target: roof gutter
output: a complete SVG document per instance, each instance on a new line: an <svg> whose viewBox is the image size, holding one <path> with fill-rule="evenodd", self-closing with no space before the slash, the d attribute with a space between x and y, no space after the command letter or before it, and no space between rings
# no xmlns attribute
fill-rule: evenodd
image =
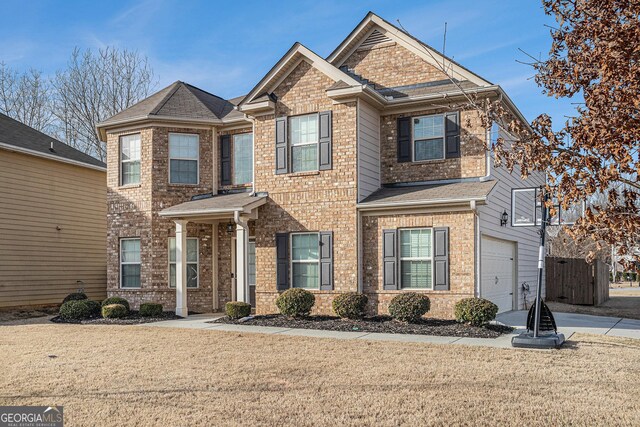
<svg viewBox="0 0 640 427"><path fill-rule="evenodd" d="M0 148L10 151L26 154L30 155L73 165L87 168L92 169L103 172L106 172L107 168L83 162L52 155L29 149L24 148L9 144L0 142Z"/></svg>
<svg viewBox="0 0 640 427"><path fill-rule="evenodd" d="M357 210L361 211L380 210L384 210L411 207L426 207L445 206L462 205L469 204L474 207L478 204L485 204L487 197L483 196L481 197L477 197L453 199L435 199L406 202L392 202L370 203L360 203L356 205Z"/></svg>

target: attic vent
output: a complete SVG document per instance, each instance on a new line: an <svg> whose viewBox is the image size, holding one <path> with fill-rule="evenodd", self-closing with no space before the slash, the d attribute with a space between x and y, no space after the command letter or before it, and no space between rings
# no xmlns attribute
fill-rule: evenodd
<svg viewBox="0 0 640 427"><path fill-rule="evenodd" d="M383 43L390 42L391 40L390 38L380 32L376 28L363 42L359 48L363 49L370 48L378 44Z"/></svg>

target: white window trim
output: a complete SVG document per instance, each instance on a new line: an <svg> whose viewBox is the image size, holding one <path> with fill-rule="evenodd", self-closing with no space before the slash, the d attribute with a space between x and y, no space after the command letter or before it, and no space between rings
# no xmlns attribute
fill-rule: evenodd
<svg viewBox="0 0 640 427"><path fill-rule="evenodd" d="M319 113L311 113L309 114L303 114L292 116L287 116L287 133L288 131L287 139L289 147L289 155L291 167L291 173L302 173L319 171L320 151L319 139L320 125ZM318 125L316 134L316 138L314 142L299 143L294 145L291 139L291 119L296 118L306 117L307 116L316 116ZM316 145L316 165L315 169L300 171L293 171L293 147L300 147L309 146L311 145Z"/></svg>
<svg viewBox="0 0 640 427"><path fill-rule="evenodd" d="M120 289L141 289L141 286L135 287L123 287L123 282L122 265L141 265L141 260L138 262L123 262L122 257L122 246L123 248L122 242L125 241L136 240L140 241L140 258L141 256L142 248L141 241L140 237L132 237L128 238L120 238L119 241L119 281ZM141 270L140 274L143 272Z"/></svg>
<svg viewBox="0 0 640 427"><path fill-rule="evenodd" d="M430 115L425 115L413 117L411 119L411 135L412 139L411 148L412 162L417 163L429 162L445 160L446 158L446 136L445 138L446 131L445 127L446 125L445 118L445 114L432 114ZM431 159L417 160L415 158L415 145L416 141L415 134L415 120L424 118L429 117L437 117L435 116L441 117L443 125L442 128L442 134L443 154L442 158ZM432 138L425 138L426 140L437 139L437 137ZM425 139L417 139L420 141L425 140Z"/></svg>
<svg viewBox="0 0 640 427"><path fill-rule="evenodd" d="M199 178L199 168L200 164L199 160L200 150L200 145L199 134L186 133L174 132L170 132L168 135L168 176L170 185L183 185L190 186L199 185L200 181ZM195 136L197 141L197 154L196 158L184 157L172 157L170 153L170 143L171 135L180 135ZM196 183L176 183L172 182L171 177L171 160L183 160L196 161Z"/></svg>
<svg viewBox="0 0 640 427"><path fill-rule="evenodd" d="M141 175L138 182L134 183L130 183L124 184L123 181L123 164L128 163L139 162L141 167L142 148L141 133L133 133L131 134L121 135L118 137L119 149L119 183L121 187L136 186L140 185L141 181ZM122 138L124 137L133 136L137 134L139 138L140 152L140 157L136 160L123 160L122 155Z"/></svg>
<svg viewBox="0 0 640 427"><path fill-rule="evenodd" d="M196 255L197 253L196 262L197 286L193 287L187 287L187 289L198 289L200 284L199 257L199 237L187 237L187 240L196 240ZM176 262L171 262L171 247L170 243L171 239L175 239L174 236L168 238L168 284L169 289L177 289L171 286L171 268L170 268L172 264L176 264ZM194 262L187 262L187 266L190 264L194 264ZM178 273L176 267L176 276Z"/></svg>
<svg viewBox="0 0 640 427"><path fill-rule="evenodd" d="M240 133L232 135L232 164L233 168L232 172L232 185L249 185L253 183L254 179L254 165L255 160L254 155L254 146L255 142L253 132L243 132L245 133ZM235 155L236 137L245 135L251 135L252 143L252 151L251 149L252 154L251 175L251 181L244 183L237 183L235 172L236 168L235 167Z"/></svg>
<svg viewBox="0 0 640 427"><path fill-rule="evenodd" d="M413 227L409 228L404 228L398 229L399 233L397 238L398 246L397 251L399 259L399 264L398 268L399 274L399 286L401 290L434 290L435 271L434 266L434 231L433 227ZM431 230L431 257L402 257L401 246L402 239L400 234L404 231L409 231L412 230ZM431 261L431 287L414 288L408 287L404 287L402 283L402 261Z"/></svg>
<svg viewBox="0 0 640 427"><path fill-rule="evenodd" d="M318 264L318 287L313 288L307 287L298 287L302 289L313 290L320 290L320 239L319 232L299 232L295 233L290 233L289 238L289 278L290 288L295 288L293 278L293 263L304 264ZM313 234L317 236L318 240L318 257L317 261L307 260L301 260L293 261L293 246L292 244L294 235L308 235Z"/></svg>

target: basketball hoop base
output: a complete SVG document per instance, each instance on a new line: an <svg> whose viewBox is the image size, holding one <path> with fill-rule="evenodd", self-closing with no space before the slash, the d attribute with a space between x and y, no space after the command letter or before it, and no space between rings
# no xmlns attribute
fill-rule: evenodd
<svg viewBox="0 0 640 427"><path fill-rule="evenodd" d="M565 340L565 336L561 333L540 334L537 338L533 336L533 332L526 332L512 338L512 346L519 348L542 349L552 349L561 347Z"/></svg>

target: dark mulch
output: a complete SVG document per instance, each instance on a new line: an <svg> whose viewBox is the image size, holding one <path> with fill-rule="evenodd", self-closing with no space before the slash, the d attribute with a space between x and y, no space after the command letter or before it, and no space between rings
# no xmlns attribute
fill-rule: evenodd
<svg viewBox="0 0 640 427"><path fill-rule="evenodd" d="M163 312L162 315L155 317L144 317L140 315L138 311L131 311L126 317L117 319L108 319L100 317L82 320L65 320L57 316L52 318L51 321L55 323L89 324L98 324L121 325L128 325L149 323L181 318L171 311Z"/></svg>
<svg viewBox="0 0 640 427"><path fill-rule="evenodd" d="M487 325L483 327L476 327L459 323L454 320L448 320L424 318L418 323L413 324L398 322L387 316L379 316L367 317L361 320L352 320L329 316L311 316L299 319L293 319L280 315L264 315L251 317L246 320L234 320L224 316L209 323L219 323L264 326L341 331L350 331L373 332L400 334L414 334L481 338L495 338L505 333L511 332L514 328L498 325Z"/></svg>

